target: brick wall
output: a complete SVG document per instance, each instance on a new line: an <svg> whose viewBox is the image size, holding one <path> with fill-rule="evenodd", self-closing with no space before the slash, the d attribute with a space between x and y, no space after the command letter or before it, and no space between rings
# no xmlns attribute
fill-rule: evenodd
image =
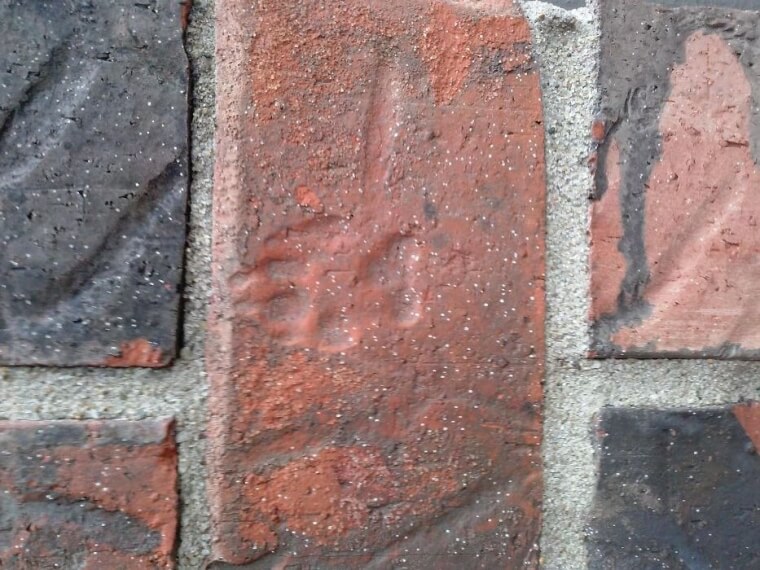
<svg viewBox="0 0 760 570"><path fill-rule="evenodd" d="M514 2L510 0L350 0L65 2L0 2L0 212L0 566L12 568L753 568L758 566L760 413L755 363L760 345L756 313L756 87L760 6L753 2L685 1Z"/></svg>

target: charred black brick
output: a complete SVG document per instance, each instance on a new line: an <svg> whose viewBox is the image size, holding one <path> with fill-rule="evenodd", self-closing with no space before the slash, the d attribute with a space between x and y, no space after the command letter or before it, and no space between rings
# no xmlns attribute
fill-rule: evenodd
<svg viewBox="0 0 760 570"><path fill-rule="evenodd" d="M157 366L169 363L175 351L183 254L188 173L188 63L183 44L183 3L179 0L148 0L137 2L66 0L46 1L0 0L0 265L0 364Z"/></svg>
<svg viewBox="0 0 760 570"><path fill-rule="evenodd" d="M600 425L600 470L588 537L589 566L592 570L693 569L739 569L760 568L760 552L756 534L760 526L760 461L749 433L757 437L760 414L755 406L738 406L731 408L684 411L661 411L634 409L607 409L602 413Z"/></svg>

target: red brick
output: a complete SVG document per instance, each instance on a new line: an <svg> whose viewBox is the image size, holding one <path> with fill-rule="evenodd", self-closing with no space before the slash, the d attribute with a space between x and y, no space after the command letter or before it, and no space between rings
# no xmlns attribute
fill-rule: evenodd
<svg viewBox="0 0 760 570"><path fill-rule="evenodd" d="M742 427L748 438L749 437L755 449L756 453L760 450L760 402L748 402L733 407L733 413Z"/></svg>
<svg viewBox="0 0 760 570"><path fill-rule="evenodd" d="M82 568L88 570L165 569L174 567L172 555L175 542L178 511L176 463L177 459L171 420L136 421L106 421L0 422L0 519L0 567L17 569L48 568Z"/></svg>
<svg viewBox="0 0 760 570"><path fill-rule="evenodd" d="M671 11L654 3L626 3L621 0L603 1L602 107L609 128L599 154L597 199L592 210L592 318L594 322L594 352L602 356L757 358L760 354L760 309L756 301L760 293L760 235L757 230L760 206L754 191L760 182L757 139L752 126L754 58L760 14L748 12L740 17L728 10L720 16L738 26L713 26L716 9L694 6Z"/></svg>
<svg viewBox="0 0 760 570"><path fill-rule="evenodd" d="M322 568L364 568L368 564L428 568L536 567L542 487L540 458L544 301L544 146L538 72L532 63L528 23L510 1L460 2L433 0L264 1L255 10L244 0L223 0L217 7L219 81L213 298L208 358L211 381L211 496L216 559L241 564L268 556L269 564L314 564Z"/></svg>

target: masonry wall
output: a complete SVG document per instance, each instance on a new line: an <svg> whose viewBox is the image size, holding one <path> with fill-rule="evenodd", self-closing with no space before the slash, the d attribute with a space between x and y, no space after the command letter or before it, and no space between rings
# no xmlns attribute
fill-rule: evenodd
<svg viewBox="0 0 760 570"><path fill-rule="evenodd" d="M532 510L521 504L513 508L534 514L515 524L521 531L536 525L537 544L522 545L524 548L497 550L508 539L484 538L474 552L506 552L523 558L451 558L452 567L533 567L538 564L547 569L640 568L654 563L668 568L690 567L690 564L728 568L754 567L760 553L751 546L753 529L757 531L757 456L753 447L758 440L756 407L742 402L759 398L751 334L724 335L724 343L702 342L704 335L651 343L652 330L679 330L679 317L672 309L682 299L677 295L661 297L644 286L617 285L614 244L600 254L590 252L589 231L598 236L593 246L618 238L613 225L590 222L591 213L602 220L602 201L614 195L615 165L626 161L610 161L610 146L626 127L613 127L617 107L611 84L604 84L604 57L615 57L599 35L605 30L614 38L614 26L601 21L601 15L614 22L626 2L542 2L521 3L532 34L532 53L539 71L545 141L546 214L546 363L543 365L543 491L523 485L524 496L531 496ZM224 348L206 353L209 298L219 307L218 289L212 291L212 269L218 273L219 257L212 259L212 184L217 95L229 98L233 85L216 83L215 35L224 19L214 20L214 1L193 0L184 39L191 78L187 240L181 289L179 352L171 365L165 368L33 367L12 364L0 370L0 441L13 458L30 455L29 449L42 449L36 455L53 457L53 465L67 465L71 458L57 459L55 448L65 445L87 450L87 459L75 458L77 469L58 467L50 477L67 487L62 514L50 506L42 518L68 520L65 509L73 504L95 514L77 523L81 540L116 545L87 562L93 567L149 568L171 566L173 557L179 569L203 568L212 560L220 565L251 561L253 568L302 563L302 567L433 567L426 558L398 559L385 543L351 563L329 558L330 546L319 546L324 557L301 560L287 558L290 551L310 548L276 528L283 549L274 556L254 563L245 549L245 529L256 527L248 539L272 547L271 528L244 524L252 511L220 515L238 496L225 476L240 465L233 478L249 480L245 459L223 454L241 440L235 439L241 417L251 410L274 409L271 394L256 390L267 382L253 383L241 406L241 396L227 398L227 391L241 385L240 375L209 382L208 368L219 377ZM716 124L731 123L721 112L746 105L752 91L753 73L745 65L754 58L752 30L738 33L733 28L750 27L753 20L732 21L730 10L760 8L752 2L661 2L669 8L691 7L697 15L662 25L661 32L670 39L677 25L690 26L696 54L707 53L714 65L695 72L703 78L729 70L732 78L743 68L749 83L726 92L714 88L711 98L682 96ZM127 452L126 466L138 459L150 472L177 470L176 494L165 477L153 486L153 497L161 499L130 510L129 500L149 490L123 485L116 493L95 496L90 489L102 482L103 467L122 468L118 458ZM49 483L22 474L44 469L45 461L0 463L0 482L23 506L0 504L0 518L34 519L39 498ZM420 516L431 528L450 525L456 529L456 515L478 516L480 512L456 502L460 496L453 492L442 498L421 483L422 476L410 467L404 485L421 505L435 504L431 512L402 514L410 519ZM726 235L718 259L733 259L730 249L738 246L748 254L723 273L731 278L737 277L734 290L752 282L754 239L741 215L723 224L741 235ZM650 328L637 328L625 341L638 358L607 358L627 344L611 342L599 327L590 332L590 314L623 323L646 303L658 320ZM714 308L731 313L722 322L732 331L752 329L752 319L739 325L730 319L752 314L751 302L700 289L696 305L711 307L712 299L734 299L729 307L716 300ZM44 535L26 545L8 545L1 539L2 556L35 556L36 551L74 551L71 557L63 560L72 567L81 562L78 543L47 543ZM734 199L717 196L712 203L729 204L700 218L703 227L714 224L726 210L751 213L751 192L719 180L712 186L731 188ZM151 520L134 541L92 534L91 528L104 522L98 516L101 511L127 513L105 521L111 530L135 521ZM392 487L393 478L369 455L360 459L336 459L336 463L350 464L354 476ZM686 50L656 71L661 90L672 93L678 77L689 77L690 68ZM753 129L726 138L716 162L740 163L735 153L749 148L747 165L753 161ZM650 227L667 227L676 235L673 241L689 241L674 230L688 223L673 217L688 206L662 206L663 218L650 217ZM296 426L296 432L312 428L319 433L321 449L344 436L320 431L328 422ZM606 174L607 198L601 197L589 157L594 157ZM294 526L311 523L314 513L291 514L287 502L278 506ZM415 432L401 429L384 435L389 446L394 440L411 445ZM642 112L642 130L660 129L660 116L669 116L659 107L654 118ZM284 471L282 487L265 487L273 499L291 480L303 485L297 471ZM299 193L299 206L317 211L321 206L306 191ZM630 49L645 61L656 45L644 42ZM524 446L534 445L527 428L509 432L511 444L518 433ZM214 343L230 342L224 327L213 329ZM458 458L460 446L436 442L437 447ZM468 337L444 329L443 334L465 346ZM229 27L224 30L230 53L245 46L236 46ZM303 440L286 434L281 438L290 447L298 448ZM304 365L313 377L324 369L310 361ZM464 443L489 441L486 429ZM737 179L751 180L751 168L734 172ZM540 462L527 462L515 476L518 479ZM362 372L367 386L379 387L368 370ZM686 272L682 258L663 263ZM259 509L255 523L269 520L270 511ZM152 352L127 352L151 363ZM425 538L453 552L442 537ZM591 275L595 261L612 267ZM627 32L645 38L650 27ZM384 78L390 84L404 82L392 73ZM268 355L273 370L283 355ZM709 149L694 153L696 162L709 155ZM234 31L243 35L247 19L233 23L241 28ZM699 330L699 322L680 326L687 330ZM32 419L46 424L30 424L36 436L25 431ZM690 123L684 116L669 129ZM681 180L689 176L677 170L679 158L673 168ZM510 455L504 465L510 468L517 461ZM600 117L599 108L607 105L608 116ZM650 83L637 84L634 72L631 90ZM621 183L620 193L636 192ZM665 154L657 148L652 156L658 160ZM604 358L590 358L592 347ZM306 447L297 453L318 456ZM632 60L619 65L638 69ZM656 284L657 268L648 268ZM285 410L291 394L282 394ZM656 101L643 96L643 107ZM347 412L326 407L333 415ZM732 59L732 49L745 55ZM697 278L710 281L705 270ZM67 420L65 424L48 424L52 420ZM350 541L338 550L350 551ZM642 23L648 15L634 14ZM636 171L648 179L649 170ZM376 300L365 290L367 302ZM673 129L671 137L685 136Z"/></svg>

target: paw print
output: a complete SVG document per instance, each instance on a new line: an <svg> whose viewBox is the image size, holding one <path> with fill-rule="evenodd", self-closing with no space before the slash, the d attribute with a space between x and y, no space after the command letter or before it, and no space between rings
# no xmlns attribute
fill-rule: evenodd
<svg viewBox="0 0 760 570"><path fill-rule="evenodd" d="M360 343L366 334L383 327L408 328L418 323L421 317L424 294L418 283L422 253L416 238L388 230L375 235L369 244L355 226L336 216L320 215L272 232L263 238L253 267L235 274L231 281L233 297L240 313L260 322L269 335L285 345L312 348L331 353L344 351Z"/></svg>

